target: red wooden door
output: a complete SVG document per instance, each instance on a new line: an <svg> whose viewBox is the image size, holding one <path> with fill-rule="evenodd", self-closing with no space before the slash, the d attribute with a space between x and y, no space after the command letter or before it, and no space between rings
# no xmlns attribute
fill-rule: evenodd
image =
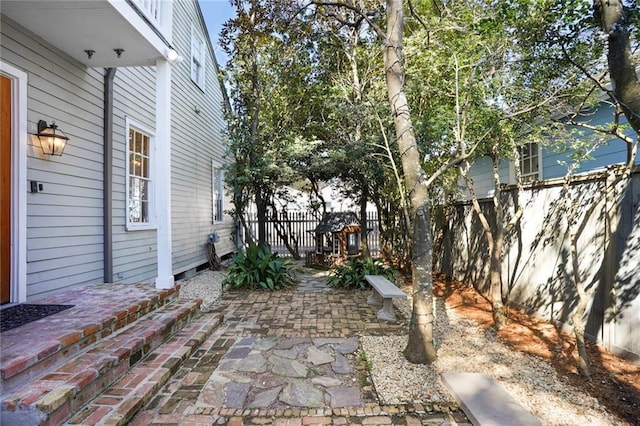
<svg viewBox="0 0 640 426"><path fill-rule="evenodd" d="M11 277L10 265L11 261L11 165L11 161L12 107L11 80L3 76L0 76L0 277L1 281L0 292L0 303L6 303L10 301Z"/></svg>

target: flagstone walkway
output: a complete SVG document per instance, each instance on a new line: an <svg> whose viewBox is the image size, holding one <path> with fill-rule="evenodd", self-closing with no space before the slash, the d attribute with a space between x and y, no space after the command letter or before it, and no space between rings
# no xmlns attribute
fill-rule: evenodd
<svg viewBox="0 0 640 426"><path fill-rule="evenodd" d="M366 363L358 356L359 336L405 333L406 319L400 316L397 323L379 322L372 308L367 305L365 292L328 289L324 273L304 273L296 290L274 292L225 292L219 301L216 311L224 314L224 323L186 362L130 424L137 425L202 425L218 424L239 425L271 424L275 425L340 424L383 425L464 424L468 421L462 412L453 408L418 403L389 406L380 405L366 371Z"/></svg>

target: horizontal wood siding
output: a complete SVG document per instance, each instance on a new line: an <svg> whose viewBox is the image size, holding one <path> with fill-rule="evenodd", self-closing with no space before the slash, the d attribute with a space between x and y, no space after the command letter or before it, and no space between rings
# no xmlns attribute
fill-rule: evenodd
<svg viewBox="0 0 640 426"><path fill-rule="evenodd" d="M495 185L492 172L492 162L491 158L487 156L483 156L474 161L469 171L469 177L474 181L474 189L476 196L480 199L486 198L491 196L495 190ZM499 164L499 172L501 183L505 184L512 183L509 173L509 162L503 159ZM468 194L467 187L463 179L460 179L458 184L461 193Z"/></svg>
<svg viewBox="0 0 640 426"><path fill-rule="evenodd" d="M112 188L113 216L113 282L131 283L142 282L153 282L157 274L157 230L143 230L127 231L126 226L127 212L125 203L126 197L126 176L127 164L126 153L128 138L126 131L126 122L127 118L150 129L155 130L155 91L156 73L154 67L129 67L117 69L114 80L114 120L113 153L113 184ZM163 173L160 169L156 173Z"/></svg>
<svg viewBox="0 0 640 426"><path fill-rule="evenodd" d="M16 23L1 16L2 60L28 73L28 132L35 134L37 120L54 121L71 138L62 157L43 156L36 136L29 136L27 151L27 177L44 185L41 192L27 195L27 297L31 300L77 285L102 282L104 274L103 178L104 68L86 68ZM204 92L190 80L191 22L195 23L204 38L208 38L196 1L180 1L174 5L174 47L186 60L172 66L172 212L173 272L177 274L206 262L205 250L208 234L216 232L220 238L216 246L221 257L233 251L234 222L227 214L223 223L213 223L212 159L221 164L224 160L223 132L225 128L222 106L223 100L211 47L207 49L206 85ZM117 69L114 81L113 182L113 275L116 283L152 282L157 274L157 230L126 231L126 119L155 130L155 86L157 78L155 67L125 67ZM228 195L225 201L225 210L231 205Z"/></svg>
<svg viewBox="0 0 640 426"><path fill-rule="evenodd" d="M173 46L184 57L184 61L172 67L172 172L172 232L173 272L177 274L207 262L205 250L209 233L216 232L220 238L215 250L220 257L235 250L232 238L234 227L232 218L226 214L223 223L213 223L212 159L220 164L224 163L223 133L225 128L222 105L223 99L211 48L207 50L204 92L191 79L190 71L191 61L191 32L192 24L206 41L208 36L201 20L196 1L174 3ZM230 207L230 199L225 197L225 210Z"/></svg>
<svg viewBox="0 0 640 426"><path fill-rule="evenodd" d="M27 299L32 300L76 285L101 282L103 274L102 216L102 173L103 71L99 69L87 69L50 45L44 40L2 15L1 29L2 47L2 60L28 73L27 116L29 133L36 133L37 120L55 121L70 139L62 157L49 157L42 153L37 137L29 135L27 153L27 178L43 185L42 192L27 194Z"/></svg>

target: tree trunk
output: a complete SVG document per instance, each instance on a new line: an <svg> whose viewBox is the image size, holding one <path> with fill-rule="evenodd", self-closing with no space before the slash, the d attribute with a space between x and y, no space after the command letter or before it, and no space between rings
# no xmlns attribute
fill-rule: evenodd
<svg viewBox="0 0 640 426"><path fill-rule="evenodd" d="M578 303L572 315L573 329L577 347L578 355L578 365L581 375L588 377L590 373L589 358L585 342L585 320L584 318L586 311L588 299L582 280L579 268L580 268L578 256L577 241L577 234L571 229L576 225L569 224L570 234L570 251L574 281L575 286L578 297ZM578 213L574 211L573 214Z"/></svg>
<svg viewBox="0 0 640 426"><path fill-rule="evenodd" d="M504 243L504 232L500 230L496 232L496 234L491 252L490 267L490 291L492 307L492 312L494 323L495 330L499 330L506 324L506 318L505 309L502 298L501 273L501 255Z"/></svg>
<svg viewBox="0 0 640 426"><path fill-rule="evenodd" d="M502 253L504 244L505 232L504 217L501 193L499 170L499 157L497 153L497 148L495 145L492 157L494 184L494 190L493 201L496 221L495 226L495 234L493 235L490 254L490 292L492 307L492 312L495 330L499 330L506 324L506 318L504 306L502 298L501 273L502 263Z"/></svg>
<svg viewBox="0 0 640 426"><path fill-rule="evenodd" d="M430 220L428 207L426 203L419 207L414 217L414 225L412 243L412 267L413 303L412 316L409 326L409 333L407 346L404 350L404 355L409 362L419 364L427 364L436 360L436 352L433 335L433 327L435 319L433 307L432 282L432 251L433 247L431 233L429 227Z"/></svg>
<svg viewBox="0 0 640 426"><path fill-rule="evenodd" d="M409 326L409 338L404 353L409 362L425 364L433 362L436 358L436 354L433 336L432 255L432 243L428 205L428 192L426 176L421 164L421 159L414 130L412 125L411 116L404 88L404 71L402 63L402 52L404 13L402 0L387 0L387 31L383 54L388 95L394 121L395 132L399 147L406 188L410 199L410 209L413 225L411 234L413 301L412 319Z"/></svg>
<svg viewBox="0 0 640 426"><path fill-rule="evenodd" d="M288 212L285 210L279 213L274 203L270 202L269 204L272 212L271 221L272 219L273 227L277 234L294 260L300 260L301 258L299 251L299 237L294 237L291 227L291 220Z"/></svg>
<svg viewBox="0 0 640 426"><path fill-rule="evenodd" d="M267 217L267 211L268 201L262 192L256 192L255 197L258 227L258 243L263 244L267 243L266 227Z"/></svg>
<svg viewBox="0 0 640 426"><path fill-rule="evenodd" d="M600 27L608 34L608 62L609 72L613 85L615 100L621 107L629 123L636 133L640 133L640 85L637 74L630 43L630 29L625 17L625 11L621 0L594 0L594 9L596 18L600 21Z"/></svg>
<svg viewBox="0 0 640 426"><path fill-rule="evenodd" d="M367 194L366 185L364 182L362 188L362 193L360 201L361 232L360 239L360 244L361 254L364 259L370 256L369 248L368 243L368 238L367 221L368 217L367 210Z"/></svg>

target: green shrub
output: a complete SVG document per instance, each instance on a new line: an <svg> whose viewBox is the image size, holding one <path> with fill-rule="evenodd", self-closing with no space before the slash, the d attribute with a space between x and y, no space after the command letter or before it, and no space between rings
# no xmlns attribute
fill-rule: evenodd
<svg viewBox="0 0 640 426"><path fill-rule="evenodd" d="M337 288L345 288L366 289L370 288L364 277L366 275L382 275L389 279L393 279L393 269L385 266L380 260L369 257L365 259L352 258L344 265L333 268L330 272L329 286Z"/></svg>
<svg viewBox="0 0 640 426"><path fill-rule="evenodd" d="M232 257L232 264L227 268L224 283L225 288L242 289L256 289L277 290L285 288L295 282L294 272L290 261L279 257L277 253L273 253L268 245L252 243L245 249L247 250L242 249Z"/></svg>

